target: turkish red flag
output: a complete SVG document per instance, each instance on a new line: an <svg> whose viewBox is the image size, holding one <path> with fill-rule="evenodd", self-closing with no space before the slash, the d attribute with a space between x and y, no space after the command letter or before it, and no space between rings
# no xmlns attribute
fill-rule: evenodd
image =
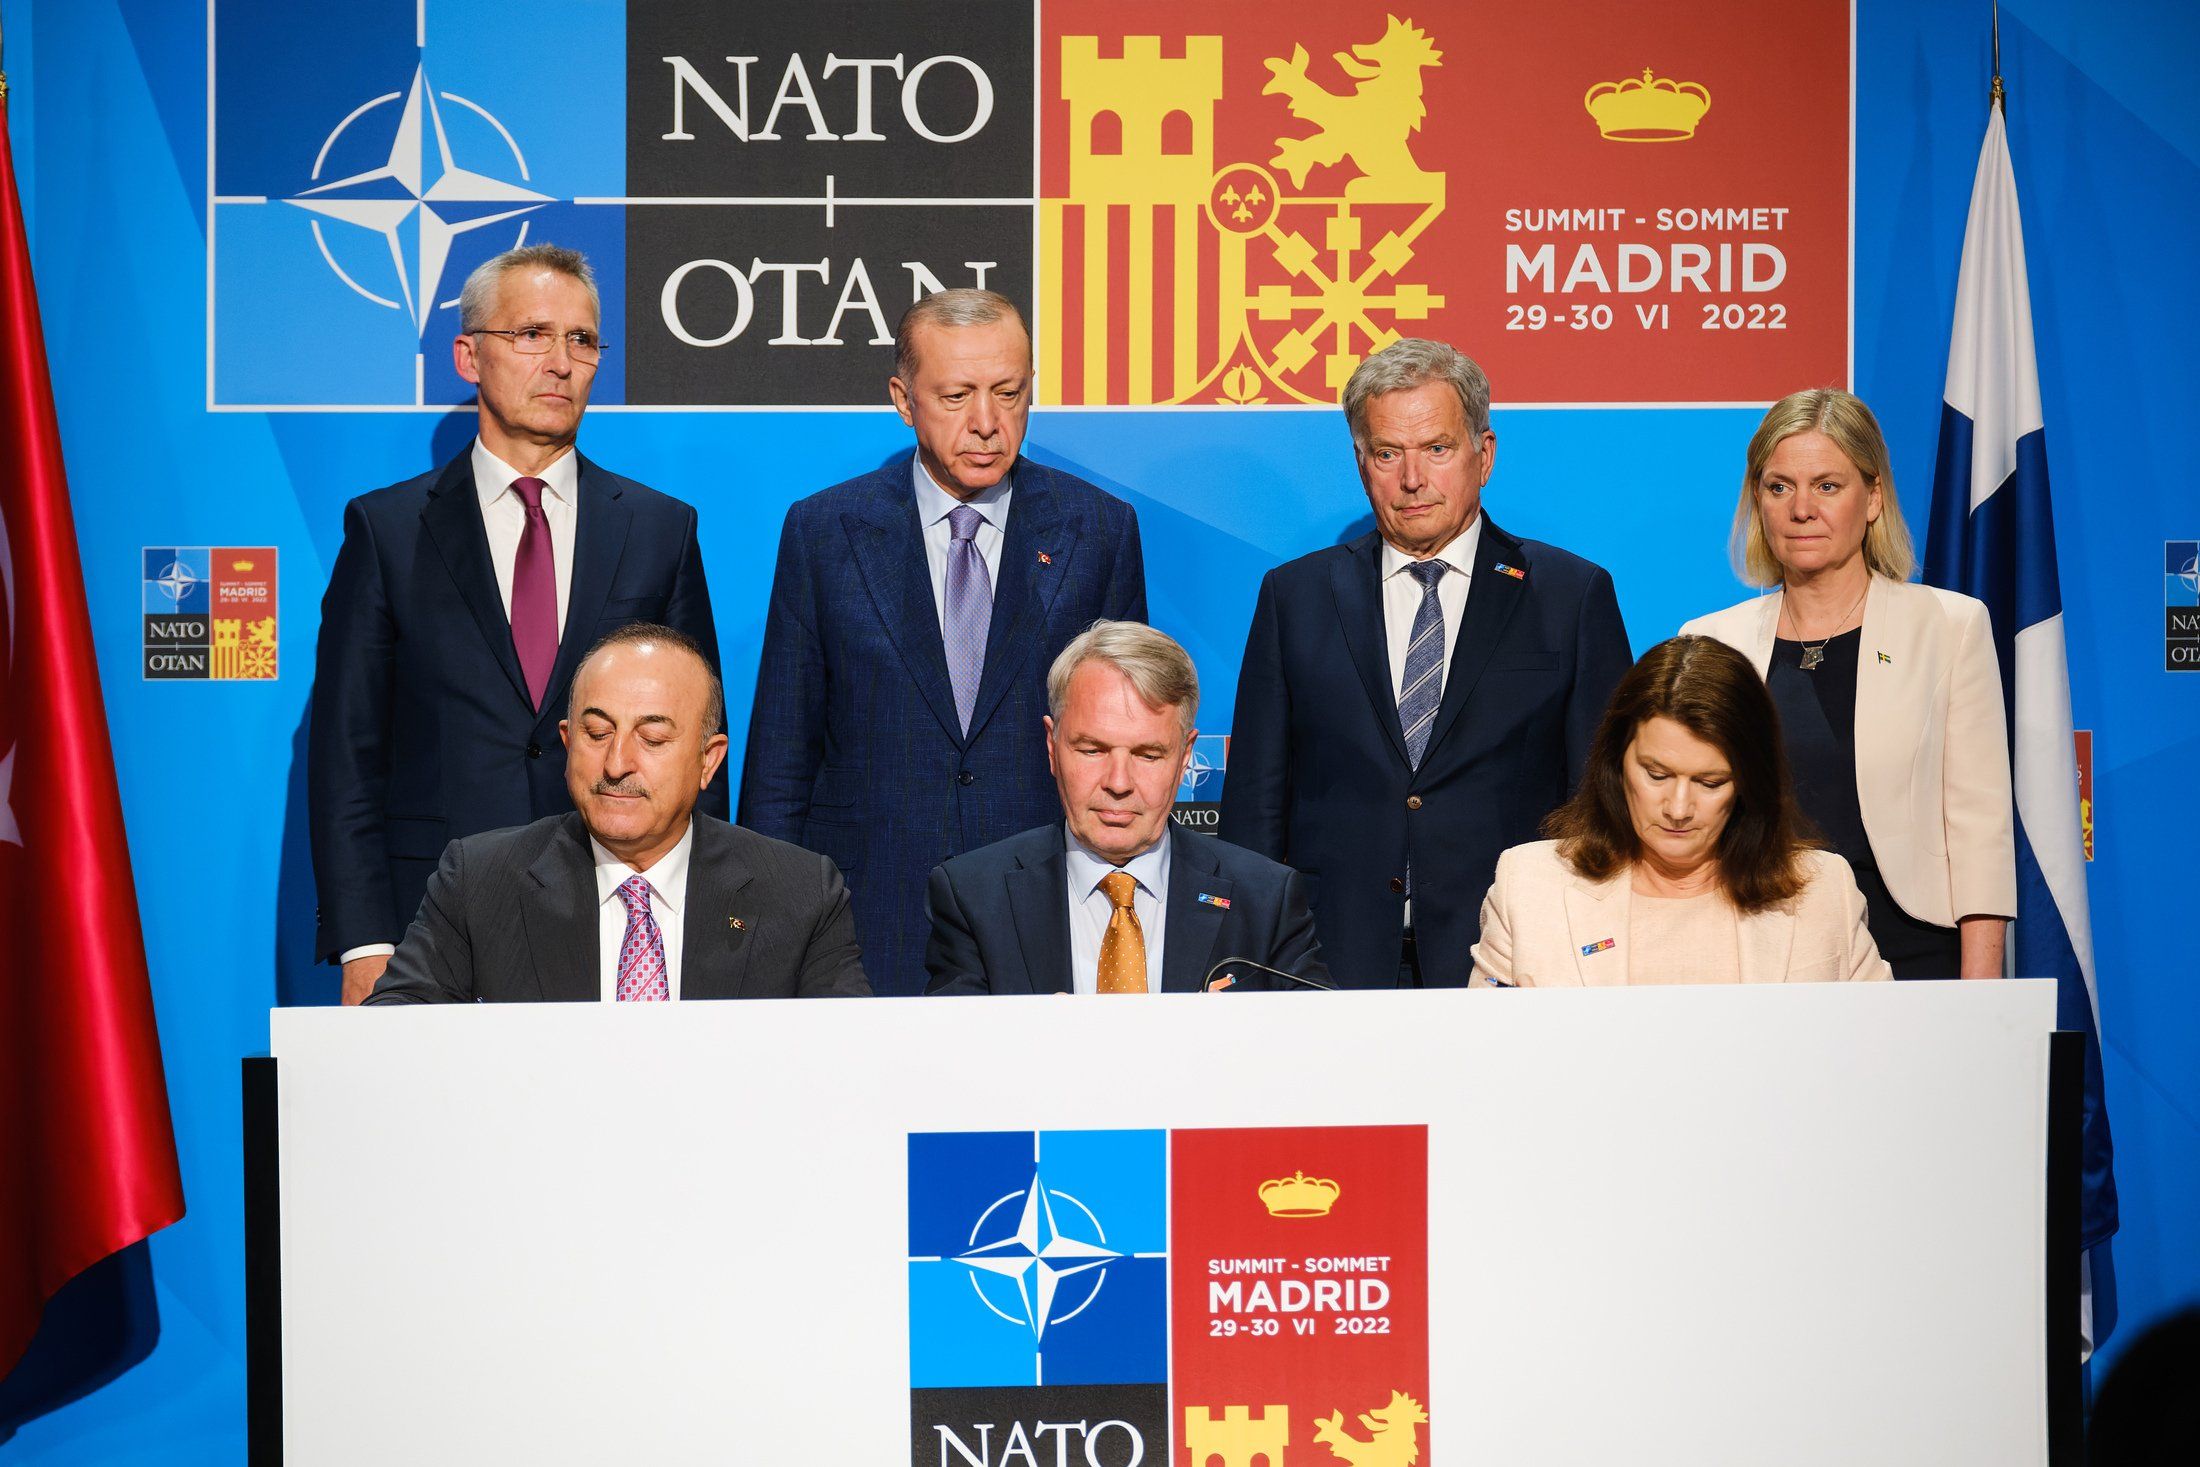
<svg viewBox="0 0 2200 1467"><path fill-rule="evenodd" d="M135 894L21 212L0 100L0 1377L11 1370L33 1337L47 1299L79 1271L182 1217L184 1206Z"/></svg>

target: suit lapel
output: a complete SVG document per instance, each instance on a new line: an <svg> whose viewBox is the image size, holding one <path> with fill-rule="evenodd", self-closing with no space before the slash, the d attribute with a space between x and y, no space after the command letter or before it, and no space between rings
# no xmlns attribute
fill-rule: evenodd
<svg viewBox="0 0 2200 1467"><path fill-rule="evenodd" d="M1619 875L1597 883L1578 877L1569 877L1564 894L1572 958L1578 981L1585 986L1621 986L1627 982L1629 962L1628 927L1631 910L1631 886L1624 868Z"/></svg>
<svg viewBox="0 0 2200 1467"><path fill-rule="evenodd" d="M534 976L543 1001L595 1001L601 998L599 903L596 894L593 865L580 815L567 815L556 836L530 868L521 886L520 905Z"/></svg>
<svg viewBox="0 0 2200 1467"><path fill-rule="evenodd" d="M1788 973L1796 923L1792 911L1775 906L1752 913L1740 914L1737 919L1737 941L1740 982L1745 983L1785 982Z"/></svg>
<svg viewBox="0 0 2200 1467"><path fill-rule="evenodd" d="M1035 630L1043 625L1070 567L1078 538L1074 527L1065 524L1048 469L1028 461L1019 462L1008 514L980 685L973 707L970 734L974 738L1002 702L1008 690L1040 645Z"/></svg>
<svg viewBox="0 0 2200 1467"><path fill-rule="evenodd" d="M695 837L690 853L682 922L682 1000L741 998L754 938L752 928L761 918L742 894L754 876L734 851L728 826L695 816Z"/></svg>
<svg viewBox="0 0 2200 1467"><path fill-rule="evenodd" d="M1442 698L1422 761L1426 766L1465 706L1495 652L1512 617L1527 594L1527 579L1497 572L1498 563L1531 574L1521 543L1499 529L1485 514L1476 548L1466 604L1447 674Z"/></svg>
<svg viewBox="0 0 2200 1467"><path fill-rule="evenodd" d="M623 503L623 492L585 458L578 458L576 485L576 530L566 618L543 706L545 711L563 709L571 677L593 638L590 632L599 624L632 520L632 510Z"/></svg>
<svg viewBox="0 0 2200 1467"><path fill-rule="evenodd" d="M1066 855L1059 829L1047 856L1033 864L1021 865L1004 878L1009 902L1027 975L1034 992L1072 992L1070 920L1066 882Z"/></svg>
<svg viewBox="0 0 2200 1467"><path fill-rule="evenodd" d="M1217 961L1216 949L1229 908L1199 899L1203 894L1228 903L1234 893L1231 881L1218 874L1219 865L1206 837L1185 833L1171 822L1168 837L1171 842L1171 872L1168 884L1162 972L1165 992L1199 992L1208 969Z"/></svg>
<svg viewBox="0 0 2200 1467"><path fill-rule="evenodd" d="M887 635L894 644L920 692L951 739L961 744L962 736L945 659L939 619L913 487L908 479L910 459L881 471L874 500L861 511L843 516L853 554Z"/></svg>
<svg viewBox="0 0 2200 1467"><path fill-rule="evenodd" d="M1389 663L1381 593L1381 541L1378 533L1370 533L1347 546L1348 554L1332 563L1332 586L1347 650L1368 694L1378 721L1402 764L1409 763Z"/></svg>
<svg viewBox="0 0 2200 1467"><path fill-rule="evenodd" d="M472 473L470 448L447 465L430 492L421 519L480 635L519 698L534 707L519 662L493 568Z"/></svg>
<svg viewBox="0 0 2200 1467"><path fill-rule="evenodd" d="M1933 706L1930 661L1919 635L1926 619L1902 617L1896 598L1909 594L1908 587L1885 583L1875 576L1868 586L1858 653L1859 662L1855 703L1855 758L1858 771L1904 769L1922 738L1925 711ZM1860 777L1858 790L1864 800L1870 800L1869 784Z"/></svg>
<svg viewBox="0 0 2200 1467"><path fill-rule="evenodd" d="M1744 650L1762 678L1768 676L1771 659L1774 651L1778 625L1784 606L1784 592L1776 590L1759 598L1754 608L1755 617L1748 646Z"/></svg>

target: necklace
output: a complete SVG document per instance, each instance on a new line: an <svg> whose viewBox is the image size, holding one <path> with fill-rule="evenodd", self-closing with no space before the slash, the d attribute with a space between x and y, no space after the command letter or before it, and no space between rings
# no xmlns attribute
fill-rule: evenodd
<svg viewBox="0 0 2200 1467"><path fill-rule="evenodd" d="M1823 663L1825 647L1864 603L1869 591L1868 577L1865 588L1851 607L1837 623L1835 630L1813 643L1802 639L1799 628L1794 626L1783 597L1782 617L1796 632L1796 639L1801 647L1800 670L1813 671Z"/></svg>

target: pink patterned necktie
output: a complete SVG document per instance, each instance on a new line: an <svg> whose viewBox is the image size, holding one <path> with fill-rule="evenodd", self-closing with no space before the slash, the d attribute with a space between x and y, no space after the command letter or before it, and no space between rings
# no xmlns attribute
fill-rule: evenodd
<svg viewBox="0 0 2200 1467"><path fill-rule="evenodd" d="M633 875L616 890L627 909L628 921L620 951L616 995L618 1001L667 1001L670 997L668 972L661 935L651 910L651 888L645 876Z"/></svg>
<svg viewBox="0 0 2200 1467"><path fill-rule="evenodd" d="M525 509L525 524L517 550L513 570L510 621L514 644L533 704L541 708L559 649L556 581L551 533L540 501L546 484L540 478L520 477L510 486Z"/></svg>

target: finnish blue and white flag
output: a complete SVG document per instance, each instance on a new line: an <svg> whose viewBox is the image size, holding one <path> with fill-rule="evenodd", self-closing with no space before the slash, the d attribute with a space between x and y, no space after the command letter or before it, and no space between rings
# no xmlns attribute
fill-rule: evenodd
<svg viewBox="0 0 2200 1467"><path fill-rule="evenodd" d="M2114 1290L2106 1246L2118 1223L2110 1135L2102 1088L2098 1002L2083 848L2067 662L2042 411L2017 192L2001 104L1993 104L1974 181L1959 273L1924 576L1929 583L1979 598L1990 610L2011 721L2018 903L2009 949L2013 974L2059 980L2058 1026L2086 1033L2080 1241L2087 1250L2081 1320L2088 1350L2106 1338L2114 1322Z"/></svg>

